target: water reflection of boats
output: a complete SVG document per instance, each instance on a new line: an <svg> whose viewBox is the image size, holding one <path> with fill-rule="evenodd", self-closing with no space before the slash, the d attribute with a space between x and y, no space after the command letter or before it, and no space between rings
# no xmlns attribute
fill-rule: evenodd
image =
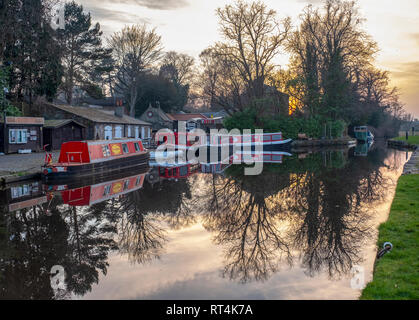
<svg viewBox="0 0 419 320"><path fill-rule="evenodd" d="M355 156L368 156L368 152L370 151L372 146L375 143L373 142L375 141L371 140L365 143L358 144L355 146L354 155Z"/></svg>
<svg viewBox="0 0 419 320"><path fill-rule="evenodd" d="M48 192L58 192L60 193L64 203L72 206L88 206L108 200L134 191L142 188L148 170L143 170L135 174L131 173L128 173L122 176L116 176L112 179L103 179L99 180L94 183L87 181L74 182L70 184L58 185L49 185L45 187Z"/></svg>
<svg viewBox="0 0 419 320"><path fill-rule="evenodd" d="M43 180L66 179L72 179L80 177L84 177L96 174L102 174L112 172L121 172L129 168L133 168L146 165L148 163L149 153L143 146L141 140L137 139L122 139L124 140L101 141L87 141L67 142L62 144L59 158L57 163L52 163L50 155L48 153L42 174Z"/></svg>
<svg viewBox="0 0 419 320"><path fill-rule="evenodd" d="M263 151L277 151L290 148L292 139L284 139L281 132L272 133L254 134L224 135L205 136L196 131L184 132L160 131L156 136L156 140L159 145L164 144L170 148L180 150L187 150L192 147L209 148L220 148L226 146L230 148L242 148L249 147L253 150L259 145Z"/></svg>

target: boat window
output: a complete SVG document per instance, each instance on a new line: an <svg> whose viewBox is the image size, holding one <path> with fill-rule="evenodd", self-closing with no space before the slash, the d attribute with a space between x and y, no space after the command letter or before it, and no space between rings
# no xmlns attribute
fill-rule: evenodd
<svg viewBox="0 0 419 320"><path fill-rule="evenodd" d="M125 180L124 183L123 189L124 191L128 189L130 181L131 180Z"/></svg>
<svg viewBox="0 0 419 320"><path fill-rule="evenodd" d="M243 135L243 142L251 142L252 140L252 136L250 135Z"/></svg>
<svg viewBox="0 0 419 320"><path fill-rule="evenodd" d="M102 146L103 156L106 157L110 156L110 150L108 145L104 145Z"/></svg>
<svg viewBox="0 0 419 320"><path fill-rule="evenodd" d="M123 152L125 153L129 153L129 150L127 144L122 144Z"/></svg>
<svg viewBox="0 0 419 320"><path fill-rule="evenodd" d="M263 137L263 141L270 141L271 139L271 135L264 135Z"/></svg>
<svg viewBox="0 0 419 320"><path fill-rule="evenodd" d="M136 182L135 185L138 186L140 184L141 180L141 176L139 176L136 178Z"/></svg>
<svg viewBox="0 0 419 320"><path fill-rule="evenodd" d="M159 170L160 174L163 175L165 174L165 168L164 167L160 167Z"/></svg>
<svg viewBox="0 0 419 320"><path fill-rule="evenodd" d="M168 176L172 177L174 174L173 173L173 169L169 169L168 172Z"/></svg>
<svg viewBox="0 0 419 320"><path fill-rule="evenodd" d="M186 166L181 167L179 168L179 172L180 176L186 176L188 173L188 167Z"/></svg>
<svg viewBox="0 0 419 320"><path fill-rule="evenodd" d="M104 191L103 196L105 196L109 195L111 189L111 185L107 185L104 187Z"/></svg>
<svg viewBox="0 0 419 320"><path fill-rule="evenodd" d="M274 134L276 135L272 135L272 140L281 140L282 139L282 135L280 134Z"/></svg>
<svg viewBox="0 0 419 320"><path fill-rule="evenodd" d="M263 161L271 161L271 155L263 155Z"/></svg>
<svg viewBox="0 0 419 320"><path fill-rule="evenodd" d="M136 153L137 152L141 151L140 147L137 141L136 143L135 141L134 145Z"/></svg>

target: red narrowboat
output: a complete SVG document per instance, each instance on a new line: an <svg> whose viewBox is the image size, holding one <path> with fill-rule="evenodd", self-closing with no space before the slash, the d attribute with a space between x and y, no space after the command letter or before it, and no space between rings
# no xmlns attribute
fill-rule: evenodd
<svg viewBox="0 0 419 320"><path fill-rule="evenodd" d="M63 203L72 206L90 206L134 191L142 188L146 174L145 172L137 175L105 182L73 189L66 189L61 191L61 196L63 200ZM57 191L61 189L58 187Z"/></svg>
<svg viewBox="0 0 419 320"><path fill-rule="evenodd" d="M148 166L149 156L149 152L144 147L140 139L120 139L118 140L88 141L77 141L67 142L62 144L58 162L52 163L51 155L47 154L45 166L43 166L42 175L45 180L61 179L66 178L77 178L100 174L106 174L119 172L137 167Z"/></svg>

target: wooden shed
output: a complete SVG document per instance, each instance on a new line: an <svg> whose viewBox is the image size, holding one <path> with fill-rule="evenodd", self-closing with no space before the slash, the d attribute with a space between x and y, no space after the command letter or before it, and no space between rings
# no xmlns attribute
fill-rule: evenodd
<svg viewBox="0 0 419 320"><path fill-rule="evenodd" d="M43 134L44 144L49 144L48 150L60 150L62 143L70 141L80 141L85 139L85 129L86 127L82 124L72 119L59 119L55 120L45 120Z"/></svg>
<svg viewBox="0 0 419 320"><path fill-rule="evenodd" d="M42 150L43 144L43 138L42 129L43 131L44 118L38 117L6 117L6 125L2 117L0 120L1 127L0 134L0 142L1 152L6 154L11 153L17 153L21 151L31 150L33 152L38 152Z"/></svg>

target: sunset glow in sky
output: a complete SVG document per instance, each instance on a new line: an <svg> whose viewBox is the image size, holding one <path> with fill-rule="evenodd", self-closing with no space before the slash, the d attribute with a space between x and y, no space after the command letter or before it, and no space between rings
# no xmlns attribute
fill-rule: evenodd
<svg viewBox="0 0 419 320"><path fill-rule="evenodd" d="M94 20L100 23L106 35L119 31L124 25L147 22L151 27L156 27L158 32L162 37L165 50L173 50L189 54L197 58L201 51L220 39L218 29L218 22L215 13L216 9L234 1L222 0L75 0L84 6L85 10L90 11ZM400 88L401 99L405 106L406 111L413 114L419 119L419 0L359 0L358 5L363 16L367 20L364 24L365 29L378 44L381 50L377 56L376 65L381 68L391 72L392 84ZM304 7L310 3L316 6L322 6L322 0L263 0L268 7L276 10L279 18L287 16L291 17L294 25L298 24L298 17ZM285 54L277 60L285 68L288 62L288 58Z"/></svg>

